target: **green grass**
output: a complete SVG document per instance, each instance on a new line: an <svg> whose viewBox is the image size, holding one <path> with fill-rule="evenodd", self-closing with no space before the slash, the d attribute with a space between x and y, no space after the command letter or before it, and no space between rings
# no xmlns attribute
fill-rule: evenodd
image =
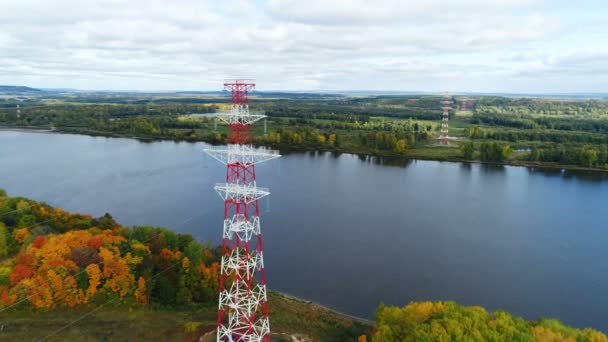
<svg viewBox="0 0 608 342"><path fill-rule="evenodd" d="M450 120L449 123L449 135L455 137L461 137L465 136L465 132L466 128L473 126L473 125L467 122L459 120Z"/></svg>
<svg viewBox="0 0 608 342"><path fill-rule="evenodd" d="M407 151L406 157L417 159L438 160L457 160L462 159L462 153L459 147L459 142L455 142L451 141L449 146L437 146L436 144L432 144L420 146L417 146Z"/></svg>
<svg viewBox="0 0 608 342"><path fill-rule="evenodd" d="M467 117L471 117L473 115L473 111L469 110L465 111L457 110L455 112L455 116L458 117L463 117L463 118Z"/></svg>
<svg viewBox="0 0 608 342"><path fill-rule="evenodd" d="M0 313L0 341L37 341L49 336L44 341L197 341L200 336L208 331L214 330L216 322L217 308L215 304L208 304L182 310L114 307L110 306L101 307L93 305L81 306L74 308L59 308L48 311L34 311L26 308L12 309ZM271 321L271 331L281 339L289 335L296 335L308 341L352 341L362 334L369 333L370 327L341 316L314 304L293 299L274 293L269 293L269 302Z"/></svg>

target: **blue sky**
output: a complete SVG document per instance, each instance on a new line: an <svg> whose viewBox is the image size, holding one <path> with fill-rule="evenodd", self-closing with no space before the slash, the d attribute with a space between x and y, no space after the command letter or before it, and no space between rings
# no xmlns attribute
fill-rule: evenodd
<svg viewBox="0 0 608 342"><path fill-rule="evenodd" d="M73 0L7 0L0 2L0 84L14 84L38 87L67 87L84 89L137 90L218 90L224 78L255 78L260 90L365 90L479 92L608 92L608 4L602 1L494 0L436 0L414 1L390 0L278 0L236 1L180 0L81 1Z"/></svg>

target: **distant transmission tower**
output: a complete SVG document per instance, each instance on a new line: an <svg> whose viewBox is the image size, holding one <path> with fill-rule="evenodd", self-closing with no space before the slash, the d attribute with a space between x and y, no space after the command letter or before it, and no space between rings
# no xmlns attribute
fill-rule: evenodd
<svg viewBox="0 0 608 342"><path fill-rule="evenodd" d="M17 105L16 111L17 115L18 120L21 116L21 113L20 106L21 105L17 104Z"/></svg>
<svg viewBox="0 0 608 342"><path fill-rule="evenodd" d="M460 104L460 110L463 111L467 111L468 109L468 98L462 98Z"/></svg>
<svg viewBox="0 0 608 342"><path fill-rule="evenodd" d="M204 150L210 155L227 166L226 182L215 186L215 189L224 201L224 215L221 268L217 337L217 341L252 342L271 340L268 313L266 279L263 258L258 199L269 195L268 189L257 187L256 182L255 164L279 157L276 151L254 149L252 145L252 134L251 125L265 117L262 112L254 113L249 111L248 102L248 94L256 85L248 80L229 80L224 83L224 88L231 91L232 104L229 112L216 114L217 118L229 125L228 148Z"/></svg>
<svg viewBox="0 0 608 342"><path fill-rule="evenodd" d="M448 123L449 119L449 111L453 108L450 106L452 102L451 102L446 94L442 102L443 115L440 132L440 135L438 139L440 144L445 145L449 145L449 127Z"/></svg>

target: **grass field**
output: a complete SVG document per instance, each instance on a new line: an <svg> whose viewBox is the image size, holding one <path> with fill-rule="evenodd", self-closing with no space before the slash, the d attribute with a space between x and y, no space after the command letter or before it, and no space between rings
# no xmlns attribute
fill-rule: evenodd
<svg viewBox="0 0 608 342"><path fill-rule="evenodd" d="M74 308L60 308L47 311L33 311L26 308L12 309L0 313L0 341L176 341L198 341L200 336L215 329L217 310L217 306L209 304L182 310L113 307L109 306L82 306ZM290 298L271 292L269 298L271 321L271 330L277 339L289 341L289 336L298 336L301 341L353 341L359 336L369 332L370 326L359 323L314 304Z"/></svg>

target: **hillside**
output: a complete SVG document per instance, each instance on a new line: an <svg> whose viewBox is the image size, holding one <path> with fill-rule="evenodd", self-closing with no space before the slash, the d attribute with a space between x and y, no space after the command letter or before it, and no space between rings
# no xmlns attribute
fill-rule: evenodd
<svg viewBox="0 0 608 342"><path fill-rule="evenodd" d="M5 192L0 189L0 311L3 326L0 330L0 340L38 340L59 330L62 338L67 340L146 339L163 336L163 340L193 338L216 327L220 250L208 244L200 244L189 235L178 234L164 228L148 227L124 227L117 223L107 214L100 218L72 213L21 197L7 197ZM353 339L369 330L369 326L360 324L313 304L270 293L269 300L274 333L303 336L316 341Z"/></svg>
<svg viewBox="0 0 608 342"><path fill-rule="evenodd" d="M38 93L43 92L39 89L22 86L18 86L0 85L0 93L10 94L31 93Z"/></svg>

